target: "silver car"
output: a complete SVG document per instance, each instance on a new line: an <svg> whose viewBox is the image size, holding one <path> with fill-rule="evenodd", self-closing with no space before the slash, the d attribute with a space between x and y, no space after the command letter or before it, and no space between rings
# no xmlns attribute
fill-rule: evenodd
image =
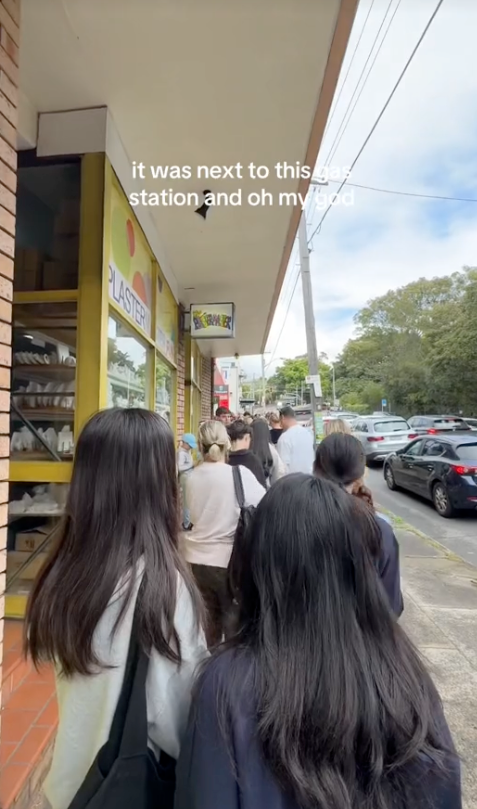
<svg viewBox="0 0 477 809"><path fill-rule="evenodd" d="M382 415L360 417L352 423L351 428L354 435L361 443L366 457L366 461L369 466L376 462L383 461L391 453L404 448L412 439L417 437L412 431L406 420L400 417Z"/></svg>

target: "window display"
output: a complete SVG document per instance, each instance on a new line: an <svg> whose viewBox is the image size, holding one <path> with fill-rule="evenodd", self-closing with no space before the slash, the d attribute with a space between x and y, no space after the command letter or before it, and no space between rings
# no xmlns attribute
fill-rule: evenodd
<svg viewBox="0 0 477 809"><path fill-rule="evenodd" d="M138 339L134 337L132 331L116 318L110 317L108 324L108 407L139 407L148 408L147 365L149 361L150 353Z"/></svg>
<svg viewBox="0 0 477 809"><path fill-rule="evenodd" d="M29 304L13 304L13 347L11 413L11 460L72 460L74 446L73 432L75 409L76 347L77 315L76 302L67 303Z"/></svg>
<svg viewBox="0 0 477 809"><path fill-rule="evenodd" d="M172 427L174 423L174 371L157 356L156 361L156 383L155 406L155 411L165 418Z"/></svg>
<svg viewBox="0 0 477 809"><path fill-rule="evenodd" d="M20 165L18 171L17 206L17 230L16 234L14 286L15 291L68 290L77 288L78 282L80 212L80 162L59 164ZM29 162L27 157L23 162Z"/></svg>

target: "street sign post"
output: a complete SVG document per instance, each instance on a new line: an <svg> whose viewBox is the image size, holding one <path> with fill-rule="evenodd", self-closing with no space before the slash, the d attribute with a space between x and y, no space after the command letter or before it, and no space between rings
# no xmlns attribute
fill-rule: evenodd
<svg viewBox="0 0 477 809"><path fill-rule="evenodd" d="M319 374L315 375L310 375L306 377L306 383L311 386L312 385L314 389L314 393L316 398L322 398L322 392L321 379Z"/></svg>
<svg viewBox="0 0 477 809"><path fill-rule="evenodd" d="M387 406L387 399L382 398L382 412Z"/></svg>

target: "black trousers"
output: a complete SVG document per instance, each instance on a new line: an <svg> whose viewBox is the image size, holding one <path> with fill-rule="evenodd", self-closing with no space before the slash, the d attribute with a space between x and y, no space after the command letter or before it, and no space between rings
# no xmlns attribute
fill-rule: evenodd
<svg viewBox="0 0 477 809"><path fill-rule="evenodd" d="M235 625L235 608L228 584L228 573L226 568L192 564L192 572L204 600L207 612L206 637L209 649L219 644L225 638L229 637Z"/></svg>

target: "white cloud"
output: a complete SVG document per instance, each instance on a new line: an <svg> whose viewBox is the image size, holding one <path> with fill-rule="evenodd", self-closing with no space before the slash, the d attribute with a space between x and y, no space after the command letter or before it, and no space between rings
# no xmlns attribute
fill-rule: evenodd
<svg viewBox="0 0 477 809"><path fill-rule="evenodd" d="M329 212L320 234L314 239L311 260L318 348L334 358L353 333L353 314L370 299L422 277L445 275L460 269L465 264L477 264L477 204L439 203L354 189L354 208L337 207ZM468 0L446 0L354 172L350 182L399 190L477 198L477 107L477 73L474 69L477 4ZM436 5L437 0L402 0L388 35L332 163L339 167L351 164L382 107ZM306 351L301 288L299 283L284 326L284 318L297 269L291 261L267 346L277 358L294 356ZM324 164L386 9L389 0L376 0L349 76L321 150L318 165ZM362 0L342 73L343 78L372 0ZM242 363L247 373L260 373L260 358L245 358ZM322 213L309 213L310 234L318 223Z"/></svg>

